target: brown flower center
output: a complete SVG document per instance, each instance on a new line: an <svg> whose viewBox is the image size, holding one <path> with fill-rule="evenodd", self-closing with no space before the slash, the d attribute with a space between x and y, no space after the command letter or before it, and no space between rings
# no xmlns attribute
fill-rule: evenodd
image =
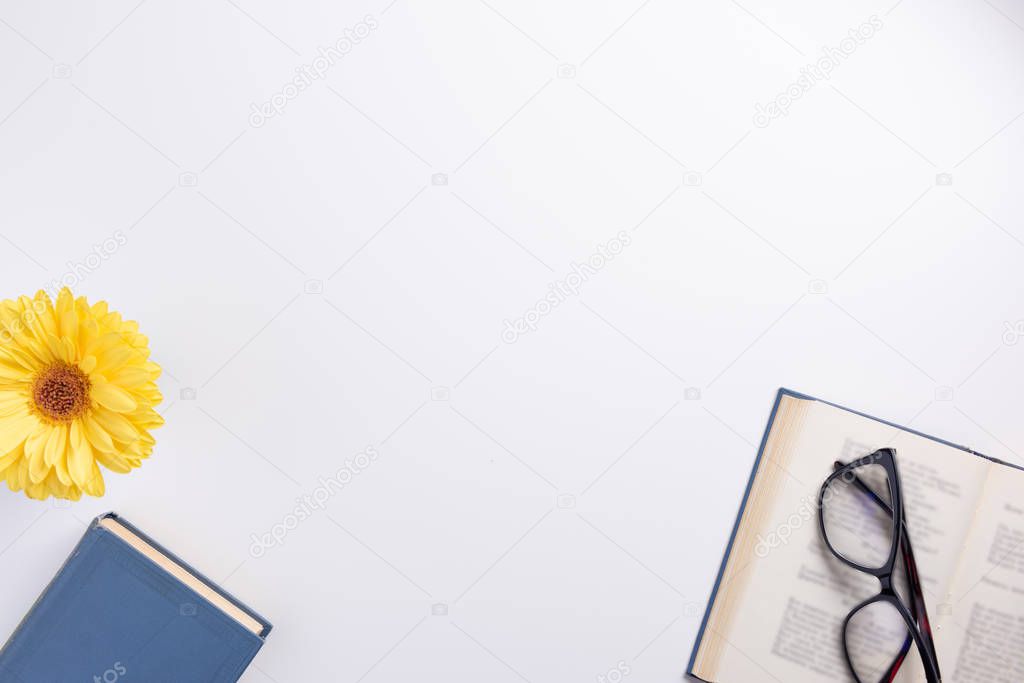
<svg viewBox="0 0 1024 683"><path fill-rule="evenodd" d="M57 422L69 422L84 413L89 404L88 400L90 384L88 377L76 366L65 363L58 363L48 367L37 376L32 387L32 395L35 406L43 416Z"/></svg>

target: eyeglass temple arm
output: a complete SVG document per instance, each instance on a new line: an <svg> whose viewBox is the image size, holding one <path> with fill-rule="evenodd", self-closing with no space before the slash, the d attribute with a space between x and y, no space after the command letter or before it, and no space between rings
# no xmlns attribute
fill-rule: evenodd
<svg viewBox="0 0 1024 683"><path fill-rule="evenodd" d="M903 532L901 536L901 552L912 589L911 611L932 652L923 653L933 661L937 670L938 666L934 653L935 647L930 625L924 605L924 598L919 575L909 536L909 531L904 518L901 522ZM892 681L903 662L913 643L913 638L909 633L899 652L883 677L881 681ZM855 474L853 482L865 495L876 503L889 517L893 516L893 509ZM846 464L838 460L833 464L836 471Z"/></svg>

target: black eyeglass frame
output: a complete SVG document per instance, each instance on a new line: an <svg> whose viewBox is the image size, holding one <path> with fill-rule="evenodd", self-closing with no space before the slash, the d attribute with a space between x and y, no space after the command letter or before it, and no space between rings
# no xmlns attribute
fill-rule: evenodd
<svg viewBox="0 0 1024 683"><path fill-rule="evenodd" d="M905 622L909 636L896 659L878 683L892 683L908 651L912 640L920 654L928 683L941 683L941 675L919 584L916 567L905 522L902 488L894 448L883 448L847 464L836 463L836 469L822 485L818 500L818 516L822 537L831 554L849 567L877 578L882 586L879 593L855 606L847 615L842 626L842 642L843 652L851 674L858 683L869 683L858 677L847 643L847 634L850 622L862 609L877 603L887 603L897 610ZM830 486L837 479L850 478L893 518L892 542L887 560L881 567L866 566L848 559L833 546L827 532L825 522L825 499ZM880 465L886 472L892 508L874 494L857 476L856 470L869 465ZM893 581L898 555L902 549L916 599L911 612L895 590Z"/></svg>

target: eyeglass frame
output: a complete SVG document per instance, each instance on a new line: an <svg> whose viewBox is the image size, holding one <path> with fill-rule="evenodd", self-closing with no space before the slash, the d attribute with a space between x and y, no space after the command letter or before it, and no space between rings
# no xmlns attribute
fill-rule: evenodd
<svg viewBox="0 0 1024 683"><path fill-rule="evenodd" d="M886 603L895 608L903 619L908 631L908 638L879 683L892 683L912 643L917 646L928 683L941 683L941 675L919 582L908 530L906 526L902 487L894 448L881 448L868 455L846 464L835 462L835 471L823 482L818 499L818 517L822 538L829 551L844 564L862 573L869 574L879 580L881 588L878 594L863 601L850 610L843 622L841 633L841 641L844 656L851 674L858 683L864 683L857 674L848 646L847 634L851 620L863 609L875 603ZM871 567L854 562L839 552L829 539L825 524L825 496L834 480L853 474L853 481L891 516L893 521L892 541L887 561L880 567ZM856 470L869 465L880 465L886 472L891 502L891 508L857 477ZM912 605L914 615L895 590L893 581L898 555L901 550L914 593L920 601L920 615L917 604Z"/></svg>

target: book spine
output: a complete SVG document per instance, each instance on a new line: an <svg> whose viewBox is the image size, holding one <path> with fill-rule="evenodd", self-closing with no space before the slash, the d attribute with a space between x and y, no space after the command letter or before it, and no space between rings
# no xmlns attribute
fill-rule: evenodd
<svg viewBox="0 0 1024 683"><path fill-rule="evenodd" d="M687 675L695 680L705 681L694 673L694 669L699 650L709 622L711 614L733 547L743 516L748 501L751 493L767 442L768 437L775 419L783 397L794 393L784 388L780 388L777 392L775 399L752 469L744 495L742 500L715 580L698 633L696 637L687 669Z"/></svg>

